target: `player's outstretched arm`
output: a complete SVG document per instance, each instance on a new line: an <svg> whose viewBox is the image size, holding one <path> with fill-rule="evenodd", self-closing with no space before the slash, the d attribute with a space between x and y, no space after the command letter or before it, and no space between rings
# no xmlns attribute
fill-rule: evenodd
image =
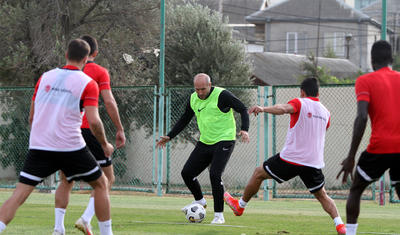
<svg viewBox="0 0 400 235"><path fill-rule="evenodd" d="M367 124L368 118L368 109L369 103L366 101L359 101L357 104L357 115L354 122L353 133L351 145L349 153L347 158L343 160L342 164L342 168L337 175L337 180L343 172L342 184L346 183L349 175L351 176L351 179L353 179L353 174L352 174L355 163L355 156L363 136Z"/></svg>
<svg viewBox="0 0 400 235"><path fill-rule="evenodd" d="M116 135L116 146L117 148L121 148L125 146L126 138L124 133L124 129L121 123L120 118L118 107L114 97L110 89L106 89L101 91L101 95L103 99L105 106L106 110L112 121L117 130Z"/></svg>
<svg viewBox="0 0 400 235"><path fill-rule="evenodd" d="M96 106L85 106L85 110L88 122L91 130L93 134L99 142L101 145L104 151L106 157L110 157L113 151L114 151L114 147L108 142L106 137L103 124L99 116L98 109Z"/></svg>
<svg viewBox="0 0 400 235"><path fill-rule="evenodd" d="M288 104L277 104L273 106L264 107L260 106L254 106L249 109L249 114L252 114L252 112L255 116L262 112L270 113L276 115L281 115L289 113L294 113L294 109L292 105Z"/></svg>

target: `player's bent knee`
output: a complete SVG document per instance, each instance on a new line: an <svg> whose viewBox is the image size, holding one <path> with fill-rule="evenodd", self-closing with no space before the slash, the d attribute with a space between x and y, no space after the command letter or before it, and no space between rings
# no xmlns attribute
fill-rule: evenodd
<svg viewBox="0 0 400 235"><path fill-rule="evenodd" d="M106 177L105 177L103 173L97 180L89 182L90 185L95 189L102 190L102 189L106 190L108 187L108 181Z"/></svg>
<svg viewBox="0 0 400 235"><path fill-rule="evenodd" d="M107 178L108 180L108 184L110 188L114 183L115 181L115 176L113 175Z"/></svg>
<svg viewBox="0 0 400 235"><path fill-rule="evenodd" d="M330 198L326 192L324 188L325 187L321 187L320 189L314 192L311 193L316 197L314 198L317 198L319 200L327 199L329 200Z"/></svg>
<svg viewBox="0 0 400 235"><path fill-rule="evenodd" d="M255 174L256 178L261 179L266 179L268 178L268 174L266 172L263 168L263 167L260 166L256 168L254 172L254 176Z"/></svg>
<svg viewBox="0 0 400 235"><path fill-rule="evenodd" d="M115 180L115 177L113 173L109 174L105 174L106 177L105 178L107 179L109 187L110 187L114 184Z"/></svg>

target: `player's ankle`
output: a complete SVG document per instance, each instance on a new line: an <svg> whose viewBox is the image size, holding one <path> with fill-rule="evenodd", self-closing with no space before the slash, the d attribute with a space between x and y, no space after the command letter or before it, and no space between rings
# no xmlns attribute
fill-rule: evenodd
<svg viewBox="0 0 400 235"><path fill-rule="evenodd" d="M6 224L1 221L0 222L0 234L4 229L5 231L6 225Z"/></svg>
<svg viewBox="0 0 400 235"><path fill-rule="evenodd" d="M239 207L244 209L246 206L248 202L244 201L242 197L241 197L239 201L238 200Z"/></svg>

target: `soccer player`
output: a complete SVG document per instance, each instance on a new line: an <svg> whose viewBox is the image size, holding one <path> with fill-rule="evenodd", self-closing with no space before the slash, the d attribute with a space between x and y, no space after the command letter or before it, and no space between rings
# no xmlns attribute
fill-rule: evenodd
<svg viewBox="0 0 400 235"><path fill-rule="evenodd" d="M120 148L124 146L126 140L123 127L121 123L117 105L112 93L110 85L110 78L107 70L94 62L95 59L98 53L98 44L95 38L86 35L80 38L90 45L90 51L88 61L84 67L83 72L93 79L97 84L105 105L107 112L116 128L116 147ZM90 151L94 156L108 180L108 188L110 189L115 180L111 158L105 156L100 144L92 133L90 129L86 114L83 117L81 129L83 137ZM55 224L54 231L63 234L65 230L64 223L64 217L69 200L69 196L73 186L73 182L68 182L62 172L61 175L61 182L56 191L55 198ZM92 235L90 222L95 213L94 206L94 193L93 191L86 209L80 218L76 221L75 226L77 228L87 235Z"/></svg>
<svg viewBox="0 0 400 235"><path fill-rule="evenodd" d="M100 144L106 156L109 157L112 153L114 148L107 140L104 132L104 128L98 113L98 88L96 83L88 76L84 74L81 70L87 61L90 49L89 45L84 40L76 39L70 42L66 53L67 65L60 69L56 68L43 74L36 85L30 111L30 118L31 130L27 157L20 175L19 181L13 194L0 208L0 233L13 218L17 210L24 202L38 183L48 176L59 170L63 171L67 180L69 181L82 179L90 184L94 190L95 194L94 202L101 235L112 235L109 197L107 187L107 180L93 156L88 150L80 129L82 122L81 111L85 109L90 128Z"/></svg>
<svg viewBox="0 0 400 235"><path fill-rule="evenodd" d="M242 125L239 134L244 142L249 142L248 128L249 126L249 118L247 109L241 101L230 92L222 88L212 86L210 78L207 74L201 73L194 76L194 84L195 92L191 94L186 106L186 110L174 127L166 136L162 136L157 143L157 147L162 147L184 129L195 114L200 134L200 139L197 143L189 158L186 162L181 173L185 183L193 195L196 203L206 206L206 201L203 195L199 182L196 177L209 166L210 178L214 203L214 208L215 216L211 223L216 224L222 224L226 222L223 216L223 209L224 205L223 200L224 189L221 177L234 148L236 136L236 127L232 109L241 114ZM184 212L185 206L182 210Z"/></svg>
<svg viewBox="0 0 400 235"><path fill-rule="evenodd" d="M240 200L234 199L227 191L224 195L224 200L231 208L236 216L240 216L244 211L245 207L253 195L257 193L262 182L266 179L273 179L280 183L287 181L297 176L299 176L308 189L317 199L321 204L323 208L331 217L334 221L338 234L345 234L345 227L334 202L327 194L324 188L324 176L321 169L325 166L323 157L324 149L325 135L330 123L330 113L320 102L318 98L319 94L319 85L316 78L307 78L301 83L300 94L300 98L291 99L287 104L278 104L268 107L254 106L249 109L249 113L256 115L262 112L270 113L276 115L290 114L290 124L287 135L285 144L281 152L265 161L262 166L256 168L244 191L243 195Z"/></svg>
<svg viewBox="0 0 400 235"><path fill-rule="evenodd" d="M346 184L349 174L353 180L346 206L346 214L347 222L346 226L348 235L355 235L357 230L357 221L360 211L360 199L363 192L369 184L379 179L388 168L392 183L399 197L400 197L400 111L397 107L400 107L400 73L392 70L389 66L393 63L392 52L392 46L387 42L382 40L374 43L371 50L371 60L374 72L360 76L356 81L355 86L355 91L357 99L357 115L354 122L352 141L348 155L342 163L343 166L337 177L338 179L343 172L342 182ZM352 173L355 162L355 156L365 130L369 115L372 129L369 145L366 150L361 155L358 162L354 178Z"/></svg>

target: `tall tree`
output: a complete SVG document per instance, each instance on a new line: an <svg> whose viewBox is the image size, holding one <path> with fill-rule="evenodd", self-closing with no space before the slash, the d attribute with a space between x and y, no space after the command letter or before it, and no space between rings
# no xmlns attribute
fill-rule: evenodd
<svg viewBox="0 0 400 235"><path fill-rule="evenodd" d="M0 5L0 76L1 86L28 85L32 86L43 72L52 68L62 66L65 62L65 48L69 40L87 34L94 36L98 39L100 52L97 62L109 69L112 83L119 85L142 85L151 80L150 66L144 58L148 56L143 50L147 48L153 48L158 45L159 25L158 19L159 11L158 0L33 0L29 1L21 0L1 0ZM16 89L0 90L0 165L4 167L14 166L17 174L22 166L28 144L29 128L27 121L32 90L22 90ZM142 101L134 104L147 104L149 99L143 99L144 95L133 95L141 92L129 92L116 97L119 103L120 113L128 113L132 106L132 97L143 97ZM144 125L141 116L121 115L127 130L133 122L139 126ZM123 54L132 55L132 61L123 60ZM110 124L109 119L103 119L105 124ZM126 131L129 139L130 132ZM121 169L123 165L115 167Z"/></svg>
<svg viewBox="0 0 400 235"><path fill-rule="evenodd" d="M166 83L170 85L192 85L192 79L195 74L202 72L209 74L215 85L243 85L250 84L249 78L251 70L251 66L245 55L244 46L238 41L232 38L232 31L227 25L228 21L223 19L221 14L208 8L192 2L184 2L184 4L173 4L169 5L167 13L166 50Z"/></svg>
<svg viewBox="0 0 400 235"><path fill-rule="evenodd" d="M159 8L157 0L142 1L138 0L45 0L19 1L5 0L0 2L0 15L5 16L0 18L0 40L5 43L0 45L0 82L4 85L32 85L43 72L51 68L62 65L65 61L64 56L65 47L70 39L78 37L84 34L90 34L98 39L100 46L100 53L98 61L106 67L110 68L110 73L115 84L138 84L149 79L143 79L143 66L147 66L139 59L142 55L144 48L157 46L159 25L158 20ZM123 58L123 53L132 55L134 59L128 65Z"/></svg>

